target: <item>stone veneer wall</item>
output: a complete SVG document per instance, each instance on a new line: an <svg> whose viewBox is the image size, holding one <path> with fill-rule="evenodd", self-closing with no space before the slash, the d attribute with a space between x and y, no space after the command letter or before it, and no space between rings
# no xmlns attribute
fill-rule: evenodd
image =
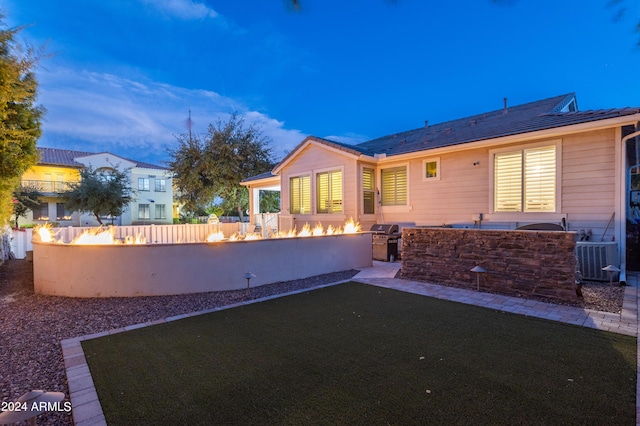
<svg viewBox="0 0 640 426"><path fill-rule="evenodd" d="M480 290L523 296L532 295L562 300L576 300L575 282L576 258L575 254L576 236L574 232L456 229L450 228L404 228L402 234L402 277L439 284L446 284L477 289L476 273L469 271L478 264L489 272L480 275Z"/></svg>

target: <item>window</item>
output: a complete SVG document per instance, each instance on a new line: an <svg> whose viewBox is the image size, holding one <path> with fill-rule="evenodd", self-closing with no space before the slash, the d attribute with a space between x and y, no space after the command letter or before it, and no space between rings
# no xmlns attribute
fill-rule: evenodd
<svg viewBox="0 0 640 426"><path fill-rule="evenodd" d="M363 214L375 214L375 172L373 169L365 168L364 167L362 177L363 201Z"/></svg>
<svg viewBox="0 0 640 426"><path fill-rule="evenodd" d="M494 211L499 212L556 212L556 145L524 149L513 151L496 153L494 157Z"/></svg>
<svg viewBox="0 0 640 426"><path fill-rule="evenodd" d="M155 179L155 191L158 192L166 192L166 180L164 179Z"/></svg>
<svg viewBox="0 0 640 426"><path fill-rule="evenodd" d="M311 214L310 182L310 176L290 177L290 213L295 214Z"/></svg>
<svg viewBox="0 0 640 426"><path fill-rule="evenodd" d="M407 167L403 166L381 170L382 189L381 200L383 206L406 205L407 203Z"/></svg>
<svg viewBox="0 0 640 426"><path fill-rule="evenodd" d="M68 210L65 208L65 204L63 203L56 203L56 220L59 221L66 221L71 220L71 217L72 213Z"/></svg>
<svg viewBox="0 0 640 426"><path fill-rule="evenodd" d="M115 177L114 173L116 171L112 168L107 167L103 167L101 168L96 169L96 171L102 180L106 182L112 181L116 178Z"/></svg>
<svg viewBox="0 0 640 426"><path fill-rule="evenodd" d="M141 191L150 191L150 179L148 178L139 178L138 181L138 189Z"/></svg>
<svg viewBox="0 0 640 426"><path fill-rule="evenodd" d="M155 218L158 219L166 219L166 209L164 204L156 204L155 207Z"/></svg>
<svg viewBox="0 0 640 426"><path fill-rule="evenodd" d="M42 203L37 207L33 210L33 216L35 220L46 221L50 220L49 219L49 205L47 202L43 202L45 203Z"/></svg>
<svg viewBox="0 0 640 426"><path fill-rule="evenodd" d="M316 173L317 199L317 213L342 213L342 171L329 171L329 172Z"/></svg>
<svg viewBox="0 0 640 426"><path fill-rule="evenodd" d="M423 176L422 174L423 180L440 180L440 174L439 165L440 161L438 157L430 159L423 160L422 164Z"/></svg>
<svg viewBox="0 0 640 426"><path fill-rule="evenodd" d="M148 204L140 204L138 207L138 219L150 219L150 205Z"/></svg>

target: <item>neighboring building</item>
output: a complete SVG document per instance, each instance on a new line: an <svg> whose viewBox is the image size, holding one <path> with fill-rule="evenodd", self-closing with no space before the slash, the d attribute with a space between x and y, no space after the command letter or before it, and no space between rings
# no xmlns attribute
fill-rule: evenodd
<svg viewBox="0 0 640 426"><path fill-rule="evenodd" d="M56 222L61 226L94 226L99 224L92 214L73 212L66 210L60 194L68 189L70 183L78 182L81 168L88 167L97 170L117 169L128 173L134 193L134 199L119 218L103 218L103 223L113 223L117 225L148 224L169 224L173 222L172 213L173 196L172 173L167 168L124 158L108 152L95 153L49 148L38 148L41 155L40 161L23 175L21 183L36 185L44 195L40 208L28 213L26 219L22 219L21 223L35 223Z"/></svg>
<svg viewBox="0 0 640 426"><path fill-rule="evenodd" d="M591 232L590 241L617 241L624 254L626 247L626 221L635 221L629 195L631 189L640 189L628 187L626 182L633 182L640 156L637 141L640 130L640 107L586 111L578 111L576 96L572 93L509 108L506 104L503 109L438 124L425 123L424 127L379 138L356 145L349 145L311 136L307 137L274 168L271 175L244 181L253 191L279 183L282 192L279 224L281 229L299 228L306 222L338 225L351 217L360 222L365 230L375 223L394 223L423 226L443 226L507 229L538 222L564 224L568 230ZM640 207L640 190L637 203Z"/></svg>

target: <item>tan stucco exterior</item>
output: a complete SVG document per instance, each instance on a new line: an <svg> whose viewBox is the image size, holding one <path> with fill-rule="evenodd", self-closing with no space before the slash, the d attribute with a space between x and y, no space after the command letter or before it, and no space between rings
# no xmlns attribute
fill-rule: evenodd
<svg viewBox="0 0 640 426"><path fill-rule="evenodd" d="M101 245L87 246L33 242L34 288L36 293L41 294L74 297L124 297L177 294L243 289L247 287L246 273L251 272L256 276L249 283L253 287L276 282L305 278L322 274L372 266L372 236L368 233L316 237L289 238L248 241L208 243L128 245Z"/></svg>

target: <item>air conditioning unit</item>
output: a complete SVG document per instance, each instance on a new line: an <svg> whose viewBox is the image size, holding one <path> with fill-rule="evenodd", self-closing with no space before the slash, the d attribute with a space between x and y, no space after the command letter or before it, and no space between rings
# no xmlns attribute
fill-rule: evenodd
<svg viewBox="0 0 640 426"><path fill-rule="evenodd" d="M609 281L609 274L601 269L609 265L619 266L618 253L618 246L616 242L576 242L576 252L579 264L579 269L582 275L583 279L587 280L602 281Z"/></svg>

